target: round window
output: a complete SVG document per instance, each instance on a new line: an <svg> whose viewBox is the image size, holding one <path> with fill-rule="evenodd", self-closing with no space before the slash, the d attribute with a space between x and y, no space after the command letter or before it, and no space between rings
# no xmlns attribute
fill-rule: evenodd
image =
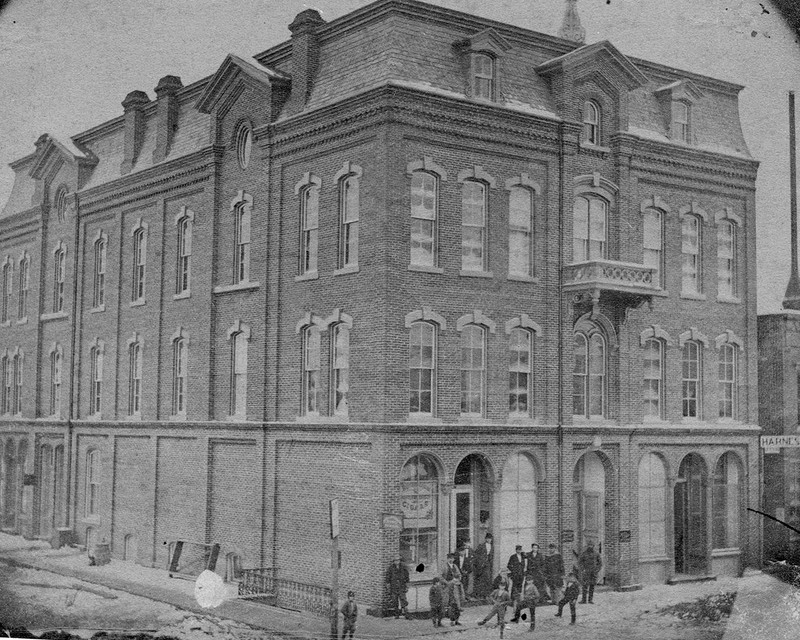
<svg viewBox="0 0 800 640"><path fill-rule="evenodd" d="M241 124L237 132L236 141L237 155L239 164L242 169L247 168L250 159L252 146L252 131L248 124Z"/></svg>

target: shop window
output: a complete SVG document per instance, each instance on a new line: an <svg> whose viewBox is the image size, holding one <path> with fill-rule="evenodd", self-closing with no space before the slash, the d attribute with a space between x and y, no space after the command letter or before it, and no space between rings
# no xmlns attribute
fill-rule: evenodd
<svg viewBox="0 0 800 640"><path fill-rule="evenodd" d="M662 557L666 555L666 472L664 464L660 456L648 452L640 461L638 472L638 485L639 499L638 503L639 535L639 557Z"/></svg>
<svg viewBox="0 0 800 640"><path fill-rule="evenodd" d="M712 498L713 520L712 534L713 548L739 548L740 511L741 511L740 501L742 474L739 462L735 454L728 452L721 457L716 466L713 481L713 493Z"/></svg>
<svg viewBox="0 0 800 640"><path fill-rule="evenodd" d="M421 567L425 576L438 575L439 505L440 490L438 472L434 462L428 455L416 455L402 467L400 482L400 503L403 515L403 528L400 534L400 554L402 561L408 565L412 576L419 575L417 568Z"/></svg>

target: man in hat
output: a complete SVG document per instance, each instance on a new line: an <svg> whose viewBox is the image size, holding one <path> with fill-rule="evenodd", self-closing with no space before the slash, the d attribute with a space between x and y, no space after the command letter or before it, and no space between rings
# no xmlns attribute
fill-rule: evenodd
<svg viewBox="0 0 800 640"><path fill-rule="evenodd" d="M579 558L579 568L581 573L582 587L581 604L587 603L587 592L588 594L588 603L593 605L593 600L594 588L597 582L598 575L602 567L602 559L599 553L595 551L593 542L589 541L586 548L581 554Z"/></svg>
<svg viewBox="0 0 800 640"><path fill-rule="evenodd" d="M345 640L348 634L352 640L354 634L358 612L358 608L354 598L355 596L354 591L348 591L347 595L348 599L342 606L340 610L343 616L342 640Z"/></svg>
<svg viewBox="0 0 800 640"><path fill-rule="evenodd" d="M447 557L447 564L444 570L442 578L447 588L446 593L446 608L449 613L451 626L462 625L459 621L463 599L462 575L456 563L456 553L449 553Z"/></svg>
<svg viewBox="0 0 800 640"><path fill-rule="evenodd" d="M465 540L460 547L456 561L458 567L462 574L462 585L464 589L467 600L472 596L474 589L474 579L473 575L474 567L474 554L471 547L471 541Z"/></svg>
<svg viewBox="0 0 800 640"><path fill-rule="evenodd" d="M487 533L485 537L485 542L479 545L475 551L473 567L474 583L474 596L477 598L485 598L489 596L491 590L494 552L493 541L493 537L491 533Z"/></svg>
<svg viewBox="0 0 800 640"><path fill-rule="evenodd" d="M559 602L562 596L564 576L564 565L563 558L554 543L550 543L548 547L548 553L545 557L544 562L544 569L545 579L547 586L550 591L550 596L553 603Z"/></svg>
<svg viewBox="0 0 800 640"><path fill-rule="evenodd" d="M544 557L540 552L538 544L534 543L531 546L531 550L528 556L527 580L534 583L542 599L546 599L547 595L547 589L545 581L544 568Z"/></svg>
<svg viewBox="0 0 800 640"><path fill-rule="evenodd" d="M519 595L522 588L522 584L527 572L528 563L528 559L527 555L523 553L521 545L516 545L515 549L515 553L510 556L507 565L511 582L511 597L514 601Z"/></svg>
<svg viewBox="0 0 800 640"><path fill-rule="evenodd" d="M400 614L409 619L407 610L408 602L406 596L409 579L409 573L407 568L401 561L399 553L394 558L392 563L387 570L386 581L389 587L389 593L390 601L389 608L395 610L395 619L399 619Z"/></svg>

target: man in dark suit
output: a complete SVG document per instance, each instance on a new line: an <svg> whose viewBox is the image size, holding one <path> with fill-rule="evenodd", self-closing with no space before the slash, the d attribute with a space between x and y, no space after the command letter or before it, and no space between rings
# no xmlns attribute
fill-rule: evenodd
<svg viewBox="0 0 800 640"><path fill-rule="evenodd" d="M474 596L477 598L487 598L492 590L492 578L494 549L492 533L487 533L483 544L479 545L475 552L475 557L473 565L474 585Z"/></svg>
<svg viewBox="0 0 800 640"><path fill-rule="evenodd" d="M512 602L518 597L523 586L523 582L527 573L528 561L527 555L523 553L521 545L516 545L515 549L515 553L510 556L507 564L507 568L509 572L509 578L512 584L511 595Z"/></svg>
<svg viewBox="0 0 800 640"><path fill-rule="evenodd" d="M462 583L465 593L466 598L470 599L474 591L474 578L473 574L474 568L474 554L472 550L470 541L467 540L462 543L456 562L462 574Z"/></svg>
<svg viewBox="0 0 800 640"><path fill-rule="evenodd" d="M387 571L386 578L386 582L389 588L390 608L394 610L396 619L402 615L408 619L409 617L407 609L408 603L406 595L408 587L409 577L409 573L407 567L402 562L401 557L397 554Z"/></svg>
<svg viewBox="0 0 800 640"><path fill-rule="evenodd" d="M534 583L539 593L539 601L545 600L547 596L547 591L545 579L545 562L544 557L540 552L538 544L533 543L528 557L527 578Z"/></svg>

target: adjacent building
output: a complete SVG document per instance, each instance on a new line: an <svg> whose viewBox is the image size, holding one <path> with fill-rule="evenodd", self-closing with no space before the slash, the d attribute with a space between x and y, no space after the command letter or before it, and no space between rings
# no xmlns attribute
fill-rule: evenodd
<svg viewBox="0 0 800 640"><path fill-rule="evenodd" d="M493 533L497 570L517 545L558 543L567 557L594 541L604 555L604 582L616 586L663 582L677 575L733 574L761 559L760 521L745 508L759 504L755 266L755 161L749 156L740 128L737 98L742 86L626 56L607 41L586 45L571 2L561 38L409 0L380 0L329 22L307 9L290 24L291 38L246 61L230 54L213 75L188 86L170 74L159 80L154 100L144 91L128 92L121 116L63 141L43 134L30 155L15 161L16 183L0 219L1 488L3 529L30 537L71 537L83 545L106 539L115 559L165 567L169 541L219 542L231 579L242 569L269 567L279 576L318 585L330 581L329 500L339 500L341 584L377 608L383 598L385 568L397 552L412 570L411 607L427 608L427 588L450 549Z"/></svg>

